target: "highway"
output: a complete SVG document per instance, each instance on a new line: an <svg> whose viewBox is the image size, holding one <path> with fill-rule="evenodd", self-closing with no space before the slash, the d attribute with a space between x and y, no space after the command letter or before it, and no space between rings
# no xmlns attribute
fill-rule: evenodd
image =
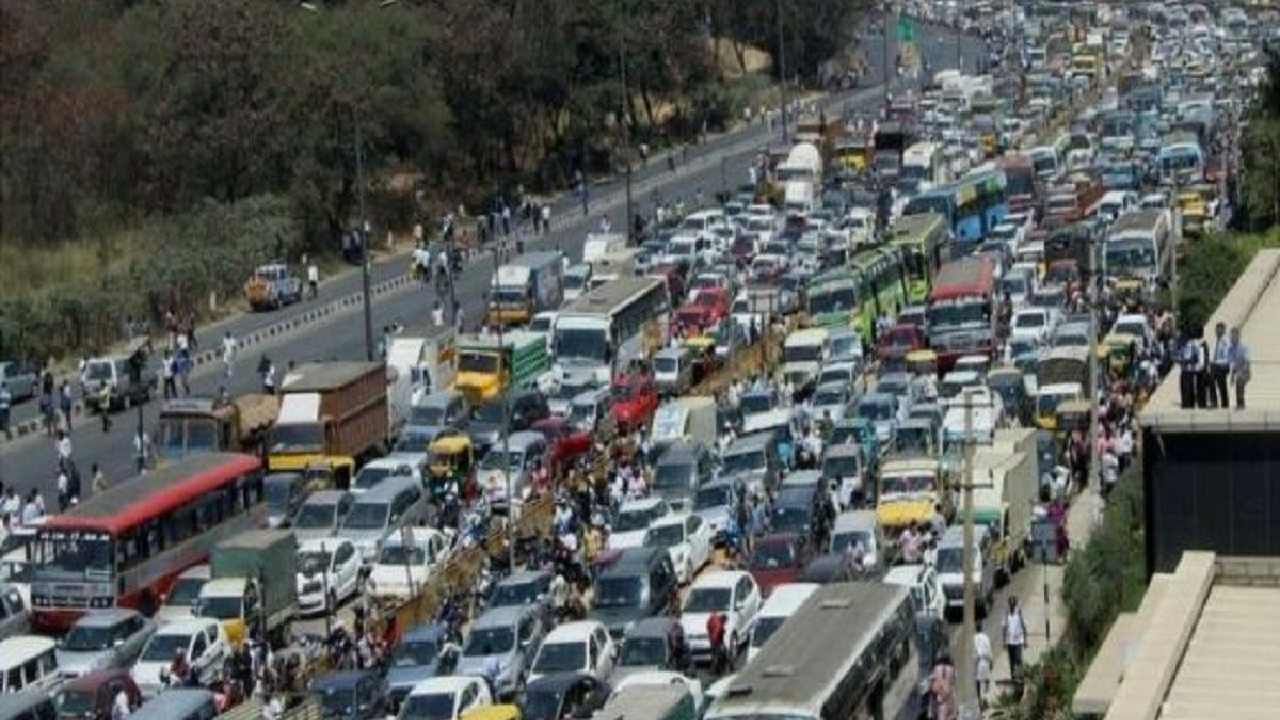
<svg viewBox="0 0 1280 720"><path fill-rule="evenodd" d="M260 389L255 371L260 355L267 354L282 372L287 363L365 357L363 315L357 303L318 322L273 337L241 353L229 382L221 374L221 362L200 366L191 378L193 394L214 394L224 384L233 395ZM747 180L747 165L770 138L764 125L757 123L690 149L688 162L675 173L668 172L665 162L653 160L633 173L635 211L649 214L655 191L662 199L691 198L700 190L708 200L720 189L722 173L730 188ZM131 439L137 424L136 411L113 414L113 431L103 434L96 416L77 420L72 431L73 455L83 477L82 497L90 495L91 464L100 463L108 480L114 483L135 473ZM554 206L552 219L563 218L550 235L527 242L526 250L560 248L577 259L589 227L593 227L606 211L614 228L627 227L621 182L615 180L594 185L590 217L582 217L577 199L561 198ZM0 445L0 480L22 492L39 487L51 509L56 509L56 455L52 441L37 433ZM323 285L320 300L300 304L272 313L244 315L197 331L201 348L215 348L225 331L238 338L342 296L360 291L360 273L348 273ZM407 283L403 288L376 296L372 310L375 337L388 324L422 325L436 298L433 288ZM457 295L464 308L464 317L473 320L480 315L483 291L493 270L492 254L485 253L467 264L457 283ZM952 32L922 27L919 39L933 69L954 65L955 41ZM826 112L876 104L883 92L879 84L829 97ZM373 266L373 283L394 279L408 268L403 255ZM965 63L972 63L986 51L982 41L967 37L963 42ZM146 404L143 423L149 433L154 429L159 402ZM35 414L31 402L14 409L15 422ZM874 42L867 41L868 60L876 64L882 54ZM880 78L872 76L867 83L878 83ZM941 42L929 33L942 33Z"/></svg>

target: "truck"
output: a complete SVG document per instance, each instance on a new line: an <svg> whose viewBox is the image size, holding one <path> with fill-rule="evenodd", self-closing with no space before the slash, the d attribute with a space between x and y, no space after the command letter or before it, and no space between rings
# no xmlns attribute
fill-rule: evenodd
<svg viewBox="0 0 1280 720"><path fill-rule="evenodd" d="M627 238L625 233L588 233L583 248L582 263L593 266L602 258L613 253L619 252L627 247Z"/></svg>
<svg viewBox="0 0 1280 720"><path fill-rule="evenodd" d="M287 374L281 385L280 409L270 435L268 464L270 471L304 471L317 467L328 469L337 487L345 489L356 470L364 461L381 453L389 438L389 422L385 365L380 362L345 362L334 361L303 364Z"/></svg>
<svg viewBox="0 0 1280 720"><path fill-rule="evenodd" d="M1040 360L1037 371L1037 383L1040 388L1063 383L1073 383L1081 385L1086 397L1090 397L1091 384L1089 380L1089 352L1087 347L1073 346L1051 348Z"/></svg>
<svg viewBox="0 0 1280 720"><path fill-rule="evenodd" d="M292 273L286 263L274 262L257 267L244 286L245 297L253 311L272 310L302 300L302 280Z"/></svg>
<svg viewBox="0 0 1280 720"><path fill-rule="evenodd" d="M453 387L466 395L474 407L483 404L499 397L510 388L540 387L552 367L544 334L523 330L517 330L501 335L459 335L456 341L457 366Z"/></svg>
<svg viewBox="0 0 1280 720"><path fill-rule="evenodd" d="M928 457L890 458L881 465L877 478L876 505L877 518L886 535L894 538L909 526L914 527L930 521L933 517L935 505L942 504L944 516L950 516L954 507L954 501L940 460Z"/></svg>
<svg viewBox="0 0 1280 720"><path fill-rule="evenodd" d="M289 530L249 530L215 545L210 554L210 579L200 590L195 609L198 616L216 618L221 621L233 646L237 647L249 637L265 638L275 647L281 647L289 642L289 626L297 611L297 579L296 566L298 550L296 538Z"/></svg>
<svg viewBox="0 0 1280 720"><path fill-rule="evenodd" d="M561 253L548 251L527 253L516 258L512 262L498 266L493 274L486 317L486 322L491 325L520 325L528 323L537 312L558 309L564 298L563 257Z"/></svg>
<svg viewBox="0 0 1280 720"><path fill-rule="evenodd" d="M400 416L407 416L408 409L428 395L450 386L454 380L456 359L455 331L451 328L438 328L434 334L426 336L392 338L387 349L386 360L388 371L388 401L395 415L397 405Z"/></svg>
<svg viewBox="0 0 1280 720"><path fill-rule="evenodd" d="M796 144L790 151L785 161L777 167L777 177L783 186L785 207L788 211L799 212L807 212L816 207L817 191L822 185L822 159L818 148L812 143L802 142Z"/></svg>
<svg viewBox="0 0 1280 720"><path fill-rule="evenodd" d="M1016 451L1008 444L998 443L988 447L979 446L974 452L972 464L974 489L973 494L974 522L987 527L991 545L991 561L994 566L997 582L1002 584L1009 581L1013 575L1026 561L1025 546L1030 531L1031 509L1038 496L1037 462L1034 453Z"/></svg>
<svg viewBox="0 0 1280 720"><path fill-rule="evenodd" d="M229 400L217 397L196 397L174 398L163 402L159 415L159 425L155 434L158 454L164 461L174 461L192 454L212 452L231 452L261 455L264 449L267 436L279 413L279 401L275 396L261 393L248 393Z"/></svg>
<svg viewBox="0 0 1280 720"><path fill-rule="evenodd" d="M84 400L87 409L99 412L104 398L103 389L106 385L107 411L127 408L149 401L158 384L158 376L154 367L147 367L148 340L140 339L132 342L128 351L121 355L92 358L86 362L82 377Z"/></svg>
<svg viewBox="0 0 1280 720"><path fill-rule="evenodd" d="M656 452L674 442L684 440L699 443L706 447L715 447L719 430L717 422L717 410L715 398L710 396L683 396L665 401L656 412L651 426L650 437L651 443Z"/></svg>
<svg viewBox="0 0 1280 720"><path fill-rule="evenodd" d="M0 361L0 383L4 384L11 396L12 401L16 402L34 397L38 379L38 374L33 366L15 361Z"/></svg>

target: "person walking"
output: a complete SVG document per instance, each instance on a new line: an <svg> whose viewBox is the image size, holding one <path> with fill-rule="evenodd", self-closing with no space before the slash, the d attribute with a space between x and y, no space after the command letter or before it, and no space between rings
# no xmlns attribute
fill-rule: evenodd
<svg viewBox="0 0 1280 720"><path fill-rule="evenodd" d="M956 720L958 713L957 699L955 691L956 673L954 666L948 654L944 652L939 657L930 675L929 682L929 720Z"/></svg>
<svg viewBox="0 0 1280 720"><path fill-rule="evenodd" d="M1236 400L1236 409L1245 409L1245 390L1251 376L1250 358L1248 348L1242 341L1239 327L1233 327L1230 332L1229 364L1235 390Z"/></svg>
<svg viewBox="0 0 1280 720"><path fill-rule="evenodd" d="M543 236L549 234L551 213L550 204L543 204L540 211L542 232Z"/></svg>
<svg viewBox="0 0 1280 720"><path fill-rule="evenodd" d="M11 413L13 398L6 382L0 382L0 432L2 432L7 440L12 440L12 433L10 425Z"/></svg>
<svg viewBox="0 0 1280 720"><path fill-rule="evenodd" d="M69 433L71 428L73 403L72 391L68 381L63 380L60 386L59 393L59 404L62 415L63 428Z"/></svg>
<svg viewBox="0 0 1280 720"><path fill-rule="evenodd" d="M59 467L65 467L71 462L73 449L69 435L66 431L59 429L57 432L56 448Z"/></svg>
<svg viewBox="0 0 1280 720"><path fill-rule="evenodd" d="M65 466L60 468L57 480L58 505L59 513L65 512L69 504L70 497L69 494L69 486L70 482L68 476Z"/></svg>
<svg viewBox="0 0 1280 720"><path fill-rule="evenodd" d="M1216 407L1216 392L1212 380L1211 366L1210 361L1212 356L1207 340L1202 334L1197 344L1198 349L1197 356L1197 370L1198 384L1197 405L1201 408Z"/></svg>
<svg viewBox="0 0 1280 720"><path fill-rule="evenodd" d="M1184 337L1178 356L1181 405L1183 409L1190 409L1196 407L1197 389L1197 377L1196 364L1198 352L1196 343L1189 338Z"/></svg>
<svg viewBox="0 0 1280 720"><path fill-rule="evenodd" d="M103 382L99 390L98 401L98 410L100 415L102 432L109 433L112 426L110 418L110 412L112 400L110 384Z"/></svg>
<svg viewBox="0 0 1280 720"><path fill-rule="evenodd" d="M1004 643L1008 653L1011 675L1011 679L1016 683L1021 682L1023 654L1027 643L1027 635L1026 626L1016 596L1011 595L1008 599L1008 609L1002 625Z"/></svg>
<svg viewBox="0 0 1280 720"><path fill-rule="evenodd" d="M225 368L225 377L229 380L232 376L238 348L238 344L229 331L224 334L222 345L222 358Z"/></svg>
<svg viewBox="0 0 1280 720"><path fill-rule="evenodd" d="M92 478L91 481L91 489L95 495L102 492L106 491L108 487L108 482L98 463L93 463L91 467Z"/></svg>
<svg viewBox="0 0 1280 720"><path fill-rule="evenodd" d="M707 621L706 627L712 658L712 671L713 677L719 677L723 674L727 658L724 642L726 619L723 613L717 610L712 612Z"/></svg>
<svg viewBox="0 0 1280 720"><path fill-rule="evenodd" d="M308 286L311 299L318 299L319 270L318 266L313 259L307 266L307 270Z"/></svg>
<svg viewBox="0 0 1280 720"><path fill-rule="evenodd" d="M980 709L986 707L986 699L990 693L992 677L993 659L993 651L990 638L985 632L980 621L975 621L974 647L975 675L979 705Z"/></svg>
<svg viewBox="0 0 1280 720"><path fill-rule="evenodd" d="M176 362L175 357L167 348L164 352L161 366L162 378L162 392L163 398L167 400L176 397Z"/></svg>
<svg viewBox="0 0 1280 720"><path fill-rule="evenodd" d="M1228 393L1228 377L1230 373L1230 342L1227 336L1225 323L1219 321L1215 327L1215 335L1210 372L1209 407L1230 408L1230 399Z"/></svg>

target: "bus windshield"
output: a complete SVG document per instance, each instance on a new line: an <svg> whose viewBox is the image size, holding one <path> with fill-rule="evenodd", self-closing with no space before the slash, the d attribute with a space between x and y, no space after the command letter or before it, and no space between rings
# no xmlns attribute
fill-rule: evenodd
<svg viewBox="0 0 1280 720"><path fill-rule="evenodd" d="M989 302L982 302L960 303L945 305L933 305L928 310L928 321L930 326L934 328L948 326L975 324L988 325L991 320L991 308Z"/></svg>
<svg viewBox="0 0 1280 720"><path fill-rule="evenodd" d="M571 329L563 328L556 331L556 358L561 359L579 359L604 362L607 358L608 348L608 340L605 331L601 329Z"/></svg>
<svg viewBox="0 0 1280 720"><path fill-rule="evenodd" d="M104 577L110 576L112 572L113 545L110 536L104 533L69 531L48 531L41 534L37 551L42 561L37 563L36 578L47 577L89 577L93 576Z"/></svg>

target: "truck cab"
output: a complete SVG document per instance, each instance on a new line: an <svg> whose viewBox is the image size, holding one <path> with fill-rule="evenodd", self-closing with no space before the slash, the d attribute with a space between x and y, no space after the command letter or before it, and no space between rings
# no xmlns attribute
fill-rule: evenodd
<svg viewBox="0 0 1280 720"><path fill-rule="evenodd" d="M279 262L259 266L244 286L245 297L253 310L272 310L302 300L302 282L298 277L292 274L287 264Z"/></svg>
<svg viewBox="0 0 1280 720"><path fill-rule="evenodd" d="M158 429L155 434L159 456L167 460L176 460L192 454L211 452L243 452L257 455L278 412L279 404L274 396L262 394L247 394L228 402L212 397L189 397L166 400L161 406Z"/></svg>

